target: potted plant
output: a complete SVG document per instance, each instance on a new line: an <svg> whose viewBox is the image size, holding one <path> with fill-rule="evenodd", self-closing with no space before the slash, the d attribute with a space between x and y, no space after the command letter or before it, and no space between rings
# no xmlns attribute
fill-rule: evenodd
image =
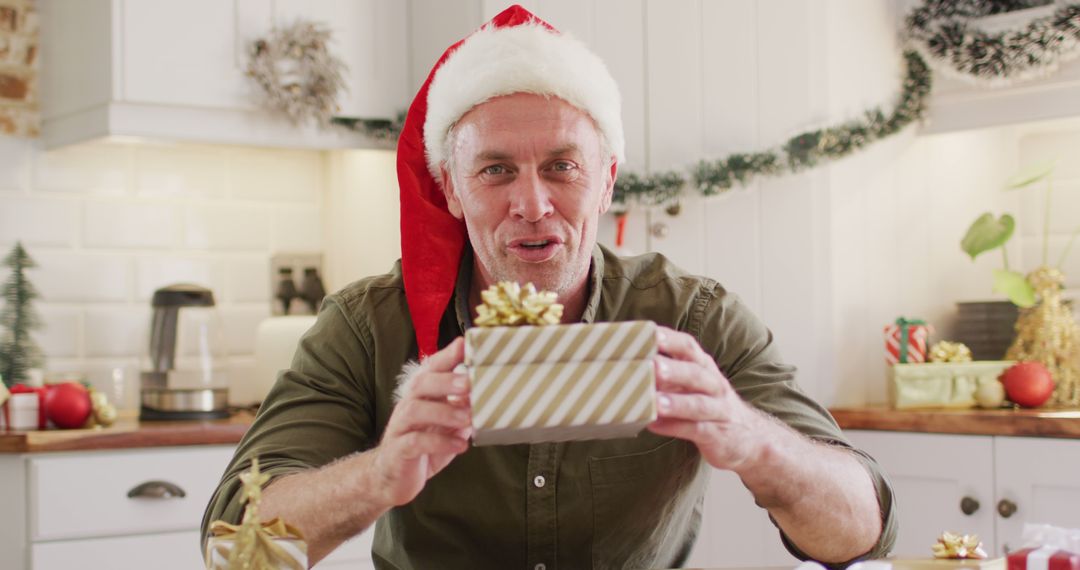
<svg viewBox="0 0 1080 570"><path fill-rule="evenodd" d="M994 270L994 290L1005 295L1022 310L1015 324L1016 336L1006 354L1006 359L1041 362L1050 370L1056 385L1051 403L1066 406L1080 406L1080 368L1077 364L1077 351L1080 347L1080 332L1070 307L1062 302L1061 295L1065 280L1061 267L1080 231L1075 229L1055 265L1049 265L1049 233L1051 210L1053 162L1044 162L1026 168L1006 182L1006 190L1019 190L1045 180L1045 200L1041 264L1026 275L1010 267L1005 247L1015 230L1015 219L1007 213L997 217L987 211L972 223L961 242L961 247L973 260L981 254L996 249L1002 250L1003 268Z"/></svg>

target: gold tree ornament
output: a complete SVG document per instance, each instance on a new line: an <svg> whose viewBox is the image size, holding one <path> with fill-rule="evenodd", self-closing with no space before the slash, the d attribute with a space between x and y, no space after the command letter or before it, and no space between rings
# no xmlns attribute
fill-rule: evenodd
<svg viewBox="0 0 1080 570"><path fill-rule="evenodd" d="M1056 384L1050 402L1052 406L1074 407L1080 405L1080 354L1080 329L1073 317L1071 309L1062 302L1061 293L1065 280L1063 273L1055 268L1043 266L1030 273L1027 278L1035 290L1038 302L1034 307L1022 309L1015 326L1016 337L1006 354L1006 359L1010 360L1039 362L1046 366Z"/></svg>
<svg viewBox="0 0 1080 570"><path fill-rule="evenodd" d="M944 532L932 547L934 557L940 559L986 559L987 555L978 536L974 534L966 535L961 535L950 532Z"/></svg>
<svg viewBox="0 0 1080 570"><path fill-rule="evenodd" d="M477 316L474 323L478 326L514 326L559 324L562 318L563 306L556 302L557 296L552 292L538 292L532 283L528 283L523 287L515 282L499 282L481 293L483 304L476 306Z"/></svg>

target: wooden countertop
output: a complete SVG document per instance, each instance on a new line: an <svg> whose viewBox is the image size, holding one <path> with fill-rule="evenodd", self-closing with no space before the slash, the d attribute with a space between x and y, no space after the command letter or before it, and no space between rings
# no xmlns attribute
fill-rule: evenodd
<svg viewBox="0 0 1080 570"><path fill-rule="evenodd" d="M883 407L842 408L830 409L842 429L877 430L934 433L1065 438L1080 438L1080 410L1075 409L959 410L895 410Z"/></svg>
<svg viewBox="0 0 1080 570"><path fill-rule="evenodd" d="M122 418L115 424L107 428L13 432L0 431L0 453L27 453L67 451L109 450L135 448L198 445L222 445L238 443L252 422L253 416L249 413L239 413L227 420L155 422L139 422L134 418Z"/></svg>

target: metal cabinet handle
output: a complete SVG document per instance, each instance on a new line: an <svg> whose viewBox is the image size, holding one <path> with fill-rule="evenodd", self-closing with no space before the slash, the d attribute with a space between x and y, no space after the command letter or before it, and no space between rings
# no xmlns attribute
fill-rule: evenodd
<svg viewBox="0 0 1080 570"><path fill-rule="evenodd" d="M962 497L960 504L960 508L963 514L970 516L974 514L980 507L979 501L969 496Z"/></svg>
<svg viewBox="0 0 1080 570"><path fill-rule="evenodd" d="M1002 499L997 505L997 510L1001 517L1008 518L1012 516L1018 509L1017 505L1013 502L1007 499Z"/></svg>
<svg viewBox="0 0 1080 570"><path fill-rule="evenodd" d="M184 498L187 494L182 488L175 484L167 481L155 480L151 480L140 484L128 491L127 498L167 499L172 498Z"/></svg>

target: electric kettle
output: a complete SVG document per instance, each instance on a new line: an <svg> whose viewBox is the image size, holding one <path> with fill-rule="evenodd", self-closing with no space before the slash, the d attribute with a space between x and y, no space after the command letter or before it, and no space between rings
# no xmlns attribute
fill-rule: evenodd
<svg viewBox="0 0 1080 570"><path fill-rule="evenodd" d="M221 322L215 306L213 294L209 289L190 284L175 284L156 290L151 301L153 310L141 375L141 420L173 420L216 419L228 417L228 384L224 338Z"/></svg>

